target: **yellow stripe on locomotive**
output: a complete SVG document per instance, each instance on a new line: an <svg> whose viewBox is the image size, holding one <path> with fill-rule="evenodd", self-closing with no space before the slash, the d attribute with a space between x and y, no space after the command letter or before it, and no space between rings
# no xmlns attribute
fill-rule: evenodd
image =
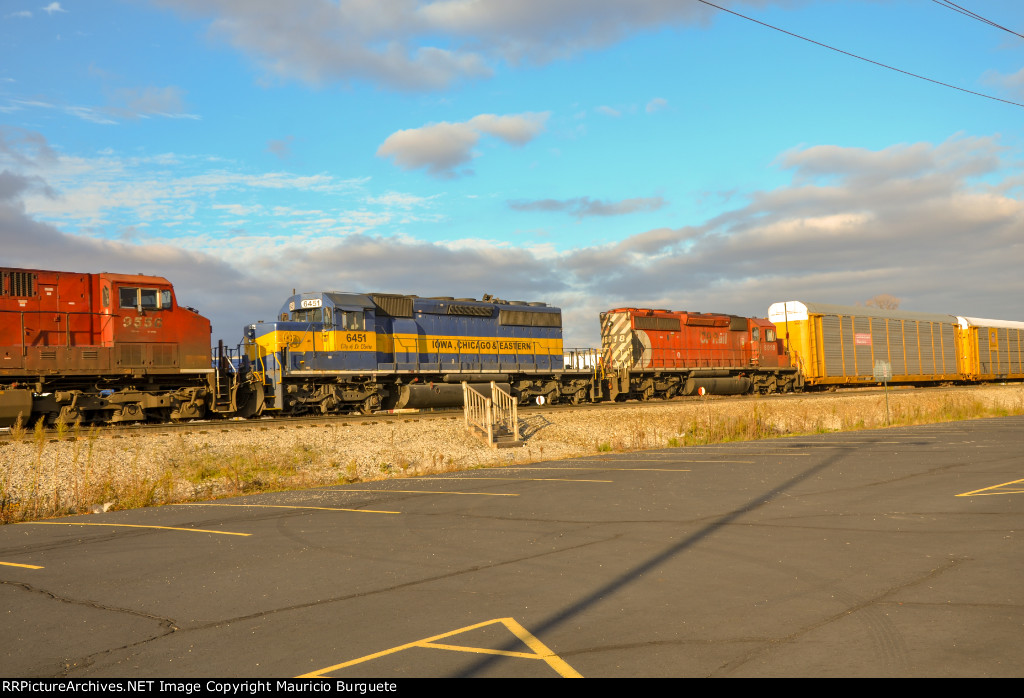
<svg viewBox="0 0 1024 698"><path fill-rule="evenodd" d="M494 370L559 370L564 368L560 310L541 304L510 303L488 299L483 301L405 296L328 293L294 295L280 311L277 322L251 325L247 328L249 361L291 371L343 372L358 371L438 371L446 373Z"/></svg>

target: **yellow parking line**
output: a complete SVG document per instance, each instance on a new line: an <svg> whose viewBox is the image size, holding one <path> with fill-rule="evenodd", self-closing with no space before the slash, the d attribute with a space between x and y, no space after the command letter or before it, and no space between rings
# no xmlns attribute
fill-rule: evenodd
<svg viewBox="0 0 1024 698"><path fill-rule="evenodd" d="M236 507L273 508L294 509L302 509L351 512L362 513L399 514L403 512L392 511L372 510L330 507L320 507L300 505L276 505L254 504L206 503L201 502L197 503L180 503L184 506L203 506Z"/></svg>
<svg viewBox="0 0 1024 698"><path fill-rule="evenodd" d="M502 467L502 470L601 470L630 471L669 472L693 472L689 469L651 468L631 468L609 467L596 466L592 467L558 466L553 466L549 467Z"/></svg>
<svg viewBox="0 0 1024 698"><path fill-rule="evenodd" d="M1019 487L1008 490L998 491L990 491L1010 485L1016 485L1019 483L1024 483L1024 479L1020 479L968 492L954 495L960 497L977 495L984 496L1007 494L1020 494L1024 493L1024 487Z"/></svg>
<svg viewBox="0 0 1024 698"><path fill-rule="evenodd" d="M0 565L7 566L24 568L31 569L43 569L44 567L40 566L25 564L18 563L4 562L0 561Z"/></svg>
<svg viewBox="0 0 1024 698"><path fill-rule="evenodd" d="M186 532L219 534L222 535L249 536L252 534L235 532L208 530L191 528L162 526L104 523L66 522L42 521L35 521L31 522L23 522L19 525L57 525L80 526L93 526L126 527L182 531Z"/></svg>
<svg viewBox="0 0 1024 698"><path fill-rule="evenodd" d="M636 458L596 458L584 461L596 463L607 462L649 462L664 463L668 462L673 463L731 463L750 464L756 462L751 460L732 460L710 459L706 460L702 459L689 459L667 458L660 458L644 459Z"/></svg>
<svg viewBox="0 0 1024 698"><path fill-rule="evenodd" d="M534 481L576 482L607 483L614 482L610 480L597 480L564 478L511 478L484 476L440 476L438 477L423 477L418 479L423 480L433 479L450 480L509 480L521 482Z"/></svg>
<svg viewBox="0 0 1024 698"><path fill-rule="evenodd" d="M808 457L813 455L808 452L796 452L783 449L772 451L756 451L736 448L734 450L738 451L744 455L759 456L774 456L779 455ZM674 461L685 462L720 463L750 463L754 461L740 460L722 460L718 459L712 460L694 460L670 458ZM700 453L694 455L711 455L707 453ZM693 451L694 449L688 447L687 451ZM660 460L668 460L667 456L665 459L657 459ZM624 460L633 460L631 459L621 459Z"/></svg>
<svg viewBox="0 0 1024 698"><path fill-rule="evenodd" d="M468 653L487 654L527 659L540 659L542 658L533 653L498 650L483 648L449 645L441 643L422 642L417 644L418 647L464 652Z"/></svg>
<svg viewBox="0 0 1024 698"><path fill-rule="evenodd" d="M472 495L483 496L509 496L516 497L521 495L512 493L489 493L471 492L449 491L404 490L386 489L363 489L335 489L329 490L334 492L355 493L363 492L386 493L406 493L439 494Z"/></svg>
<svg viewBox="0 0 1024 698"><path fill-rule="evenodd" d="M496 655L524 659L538 659L545 662L562 677L571 678L582 678L582 675L554 653L513 618L507 617L483 622L412 642L318 670L298 677L299 678L320 678L335 671L413 648L438 649L463 652ZM529 648L531 652L517 652L476 647L462 646L436 642L436 641L498 623L502 624Z"/></svg>

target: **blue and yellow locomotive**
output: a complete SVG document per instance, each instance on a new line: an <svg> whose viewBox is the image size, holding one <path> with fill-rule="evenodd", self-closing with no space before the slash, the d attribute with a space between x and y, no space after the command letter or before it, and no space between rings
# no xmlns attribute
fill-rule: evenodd
<svg viewBox="0 0 1024 698"><path fill-rule="evenodd" d="M495 380L523 401L587 400L592 382L587 369L566 369L563 352L561 310L542 303L505 301L485 295L483 299L424 298L409 295L315 292L292 295L283 306L275 321L246 326L245 352L256 383L263 385L263 410L280 414L323 413L461 405L463 380L480 389Z"/></svg>

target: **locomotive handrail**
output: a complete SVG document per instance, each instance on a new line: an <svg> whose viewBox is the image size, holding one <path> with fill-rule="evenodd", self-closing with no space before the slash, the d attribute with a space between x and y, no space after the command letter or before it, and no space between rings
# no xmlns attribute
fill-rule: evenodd
<svg viewBox="0 0 1024 698"><path fill-rule="evenodd" d="M497 386L496 381L490 381L493 416L492 421L498 427L504 427L518 441L518 425L517 400Z"/></svg>
<svg viewBox="0 0 1024 698"><path fill-rule="evenodd" d="M109 318L117 317L110 313L101 313L86 311L60 311L36 309L19 309L17 310L0 310L0 313L18 313L20 322L20 344L22 356L27 356L28 345L25 340L26 333L25 318L28 314L43 315L51 315L57 318L55 322L60 322L60 317L64 318L63 326L64 344L48 344L40 346L57 347L62 346L70 348L76 346L102 346L102 344L72 344L70 316L84 316L104 318ZM38 329L39 333L53 334L55 330L45 329ZM87 333L94 334L91 325ZM97 331L102 332L102 326Z"/></svg>
<svg viewBox="0 0 1024 698"><path fill-rule="evenodd" d="M492 400L484 396L469 386L468 382L462 381L463 392L464 418L467 429L479 428L486 437L488 444L493 443L494 431L492 404Z"/></svg>
<svg viewBox="0 0 1024 698"><path fill-rule="evenodd" d="M513 443L519 443L517 399L497 386L496 382L490 381L491 398L485 397L466 382L462 381L463 392L464 418L467 429L478 429L487 440L488 445L496 446L498 433L503 430L513 437Z"/></svg>
<svg viewBox="0 0 1024 698"><path fill-rule="evenodd" d="M410 354L414 354L416 358L414 363L418 366L420 364L418 346L419 338L418 334L414 339L407 339L393 335L393 341L395 348L394 357L396 363L410 363L407 361L399 362L398 359L399 348L403 353Z"/></svg>

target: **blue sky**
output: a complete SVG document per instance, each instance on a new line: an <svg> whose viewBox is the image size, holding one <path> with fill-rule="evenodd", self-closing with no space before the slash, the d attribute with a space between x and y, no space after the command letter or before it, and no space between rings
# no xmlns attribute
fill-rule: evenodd
<svg viewBox="0 0 1024 698"><path fill-rule="evenodd" d="M215 334L233 342L246 322L270 318L293 287L544 300L564 307L568 343L595 344L598 311L624 305L765 315L769 303L786 299L851 304L885 293L900 298L904 309L1022 320L1024 213L1021 200L1024 108L930 83L816 46L693 0L295 0L0 1L0 265L152 273L172 279L180 300L214 319ZM1024 103L1024 39L928 0L857 2L813 0L723 0L722 7L869 59L1000 99ZM1024 4L965 0L958 5L1016 32L1024 33Z"/></svg>

